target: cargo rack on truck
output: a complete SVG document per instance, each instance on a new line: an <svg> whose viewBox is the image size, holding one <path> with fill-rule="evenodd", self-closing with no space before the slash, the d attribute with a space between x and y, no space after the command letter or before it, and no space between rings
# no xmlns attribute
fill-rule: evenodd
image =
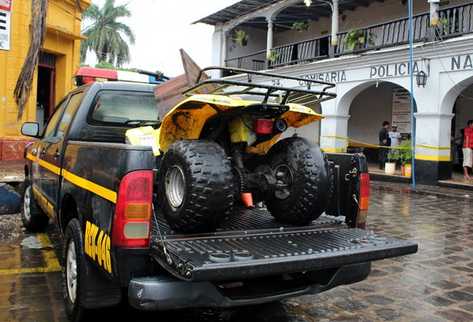
<svg viewBox="0 0 473 322"><path fill-rule="evenodd" d="M317 103L336 98L336 94L328 91L330 89L335 87L334 83L298 77L284 75L264 72L260 72L243 69L223 67L209 67L201 70L196 80L196 85L184 91L183 95L190 96L198 94L228 95L248 95L258 97L262 97L262 103L267 103L269 98L281 98L280 104L285 104L289 102L291 97L295 96L299 98L304 95L314 97ZM214 78L206 79L206 72L218 72L223 73L228 76L224 78ZM281 81L288 81L296 82L295 87L280 86ZM271 82L271 84L265 84L265 82ZM320 90L315 88L321 87Z"/></svg>

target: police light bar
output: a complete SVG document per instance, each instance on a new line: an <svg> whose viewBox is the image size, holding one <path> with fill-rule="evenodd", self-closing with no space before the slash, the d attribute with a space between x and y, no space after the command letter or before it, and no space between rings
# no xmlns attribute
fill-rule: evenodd
<svg viewBox="0 0 473 322"><path fill-rule="evenodd" d="M160 84L170 79L163 75L158 74L150 72L144 71L139 70L135 72L131 71L127 71L107 69L88 67L80 67L75 76L76 85L79 86L90 83L94 82L107 81L120 81L141 83L154 84Z"/></svg>

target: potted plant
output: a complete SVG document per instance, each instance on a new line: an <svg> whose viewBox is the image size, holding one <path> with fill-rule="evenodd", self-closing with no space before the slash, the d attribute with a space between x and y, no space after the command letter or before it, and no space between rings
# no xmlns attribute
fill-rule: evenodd
<svg viewBox="0 0 473 322"><path fill-rule="evenodd" d="M449 32L450 26L450 22L448 18L449 17L443 17L439 19L435 29L436 32L438 37L442 36L443 35L447 35Z"/></svg>
<svg viewBox="0 0 473 322"><path fill-rule="evenodd" d="M376 38L376 35L366 30L360 29L356 29L348 32L345 37L344 41L345 45L350 51L357 50L364 48L368 45L374 45L374 42Z"/></svg>
<svg viewBox="0 0 473 322"><path fill-rule="evenodd" d="M292 24L291 29L300 32L307 31L309 28L309 21L305 20L301 21L297 21Z"/></svg>
<svg viewBox="0 0 473 322"><path fill-rule="evenodd" d="M268 55L267 58L267 59L270 63L274 63L279 58L280 54L275 50L271 50Z"/></svg>
<svg viewBox="0 0 473 322"><path fill-rule="evenodd" d="M399 153L400 151L401 171L402 176L410 178L412 175L412 155L413 157L412 150L411 142L410 140L406 140L401 143Z"/></svg>
<svg viewBox="0 0 473 322"><path fill-rule="evenodd" d="M394 175L396 171L396 165L400 158L400 154L398 149L391 149L388 154L387 157L387 161L385 164L385 174L390 175Z"/></svg>
<svg viewBox="0 0 473 322"><path fill-rule="evenodd" d="M233 36L232 38L235 43L242 47L245 47L248 43L249 36L248 35L244 30L239 29L234 31Z"/></svg>

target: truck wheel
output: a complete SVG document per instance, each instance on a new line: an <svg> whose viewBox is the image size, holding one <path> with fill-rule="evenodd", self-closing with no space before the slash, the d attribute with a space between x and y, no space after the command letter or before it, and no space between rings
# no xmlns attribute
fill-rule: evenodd
<svg viewBox="0 0 473 322"><path fill-rule="evenodd" d="M290 137L282 140L275 144L270 150L268 155L271 168L274 172L279 183L286 187L275 191L269 195L266 201L267 208L278 221L290 224L301 225L305 225L318 218L326 209L328 198L329 187L327 169L327 162L323 154L318 146L310 144L307 140L297 137Z"/></svg>
<svg viewBox="0 0 473 322"><path fill-rule="evenodd" d="M83 244L81 228L79 221L75 218L72 218L69 222L66 228L64 236L63 255L63 263L64 267L63 272L63 292L65 303L66 313L70 321L76 322L85 321L85 316L88 311L83 306L81 302L82 300L80 295L82 291L83 283L82 278L88 275L84 272L86 265L83 250Z"/></svg>
<svg viewBox="0 0 473 322"><path fill-rule="evenodd" d="M23 197L23 206L21 212L21 216L23 224L26 229L31 232L43 232L47 228L49 221L49 217L41 210L36 201L33 194L32 190L32 186L28 183L24 192Z"/></svg>
<svg viewBox="0 0 473 322"><path fill-rule="evenodd" d="M230 160L226 156L225 151L217 143L208 141L196 141L184 140L173 143L163 158L159 170L158 182L159 206L172 229L183 232L190 233L208 232L216 229L219 221L232 213L234 201L234 182Z"/></svg>

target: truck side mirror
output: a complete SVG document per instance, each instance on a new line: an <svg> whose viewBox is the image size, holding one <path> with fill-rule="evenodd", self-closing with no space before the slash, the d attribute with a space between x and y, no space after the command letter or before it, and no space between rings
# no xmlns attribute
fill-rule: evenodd
<svg viewBox="0 0 473 322"><path fill-rule="evenodd" d="M39 137L39 123L35 122L26 122L22 124L21 130L21 134L27 136L37 138Z"/></svg>

